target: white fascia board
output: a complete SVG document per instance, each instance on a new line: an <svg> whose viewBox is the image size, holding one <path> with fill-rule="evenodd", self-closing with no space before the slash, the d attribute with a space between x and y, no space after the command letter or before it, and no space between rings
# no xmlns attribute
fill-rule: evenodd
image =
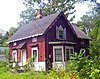
<svg viewBox="0 0 100 79"><path fill-rule="evenodd" d="M77 44L73 42L69 42L61 41L59 42L49 42L49 44L60 44L64 43L69 44Z"/></svg>
<svg viewBox="0 0 100 79"><path fill-rule="evenodd" d="M8 43L14 42L25 39L37 36L44 34L42 33L38 34L36 34L31 36L25 37L18 39L7 42Z"/></svg>

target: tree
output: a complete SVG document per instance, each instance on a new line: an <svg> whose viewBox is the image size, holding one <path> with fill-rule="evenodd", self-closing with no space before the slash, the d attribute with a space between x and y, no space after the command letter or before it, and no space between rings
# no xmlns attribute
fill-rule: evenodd
<svg viewBox="0 0 100 79"><path fill-rule="evenodd" d="M88 33L91 32L93 25L93 17L88 15L83 15L83 17L81 17L81 21L79 21L77 22L77 26L81 28L86 34L90 34Z"/></svg>
<svg viewBox="0 0 100 79"><path fill-rule="evenodd" d="M91 15L85 15L80 19L82 20L78 22L77 25L82 27L83 30L85 27L85 31L88 29L90 29L90 31L88 31L88 35L89 34L91 38L90 45L90 54L92 58L94 58L99 59L100 57L100 43L99 45L100 39L100 4L98 7L97 3L92 9L91 13L90 11Z"/></svg>
<svg viewBox="0 0 100 79"><path fill-rule="evenodd" d="M0 30L0 46L8 46L7 39L8 41L8 38L12 36L18 29L19 28L12 27L9 29L10 30L6 32L2 30Z"/></svg>
<svg viewBox="0 0 100 79"><path fill-rule="evenodd" d="M11 27L8 32L9 37L8 38L12 36L19 28Z"/></svg>
<svg viewBox="0 0 100 79"><path fill-rule="evenodd" d="M23 20L18 23L19 25L19 26L30 22L34 20L36 15L35 16L36 9L41 9L42 10L42 14L43 16L47 16L48 15L59 11L63 11L67 17L71 14L73 14L75 11L74 7L75 8L74 4L76 3L76 0L44 0L46 1L42 0L26 0L22 1L25 6L27 9L26 10L21 12L20 16L22 19ZM75 16L74 15L70 18L70 21L71 19L72 21Z"/></svg>

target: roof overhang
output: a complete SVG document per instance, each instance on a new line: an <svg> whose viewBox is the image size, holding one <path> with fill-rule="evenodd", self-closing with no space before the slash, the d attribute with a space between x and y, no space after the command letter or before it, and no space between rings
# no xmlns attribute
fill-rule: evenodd
<svg viewBox="0 0 100 79"><path fill-rule="evenodd" d="M37 34L30 36L21 38L14 40L9 41L6 43L9 43L19 41L25 39L31 38L37 36L44 34L42 33L38 34Z"/></svg>
<svg viewBox="0 0 100 79"><path fill-rule="evenodd" d="M23 47L24 46L26 42L24 42L20 43L18 46L11 48L14 49L18 49L19 47L19 49Z"/></svg>

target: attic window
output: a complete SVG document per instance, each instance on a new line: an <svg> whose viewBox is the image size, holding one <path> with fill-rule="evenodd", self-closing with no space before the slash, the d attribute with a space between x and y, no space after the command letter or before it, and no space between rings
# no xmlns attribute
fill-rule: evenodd
<svg viewBox="0 0 100 79"><path fill-rule="evenodd" d="M64 31L60 30L59 31L59 39L64 39Z"/></svg>
<svg viewBox="0 0 100 79"><path fill-rule="evenodd" d="M56 39L62 40L66 40L66 28L61 27L63 26L57 27L56 25Z"/></svg>
<svg viewBox="0 0 100 79"><path fill-rule="evenodd" d="M32 40L32 42L37 42L37 37L33 37Z"/></svg>
<svg viewBox="0 0 100 79"><path fill-rule="evenodd" d="M16 46L17 45L15 41L13 44L13 46Z"/></svg>

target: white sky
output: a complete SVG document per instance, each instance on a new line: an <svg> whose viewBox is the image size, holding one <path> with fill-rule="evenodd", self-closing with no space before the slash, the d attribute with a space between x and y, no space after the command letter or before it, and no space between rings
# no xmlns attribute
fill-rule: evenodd
<svg viewBox="0 0 100 79"><path fill-rule="evenodd" d="M23 7L23 5L18 1L22 1L20 0L0 0L0 29L7 30L5 31L9 30L10 27L17 27L16 23L17 25L17 21L18 23L20 20L20 15L21 11L25 9L25 7ZM76 10L75 17L76 15L75 21L81 20L80 19L81 16L82 18L82 14L83 16L88 9L87 4L85 3L80 3L82 4L77 4L76 6ZM100 2L100 0L97 1Z"/></svg>
<svg viewBox="0 0 100 79"><path fill-rule="evenodd" d="M18 0L0 0L0 29L7 30L11 27L13 26L14 27L18 27L16 25L17 23L20 19L20 14L19 16L20 13L23 9Z"/></svg>

